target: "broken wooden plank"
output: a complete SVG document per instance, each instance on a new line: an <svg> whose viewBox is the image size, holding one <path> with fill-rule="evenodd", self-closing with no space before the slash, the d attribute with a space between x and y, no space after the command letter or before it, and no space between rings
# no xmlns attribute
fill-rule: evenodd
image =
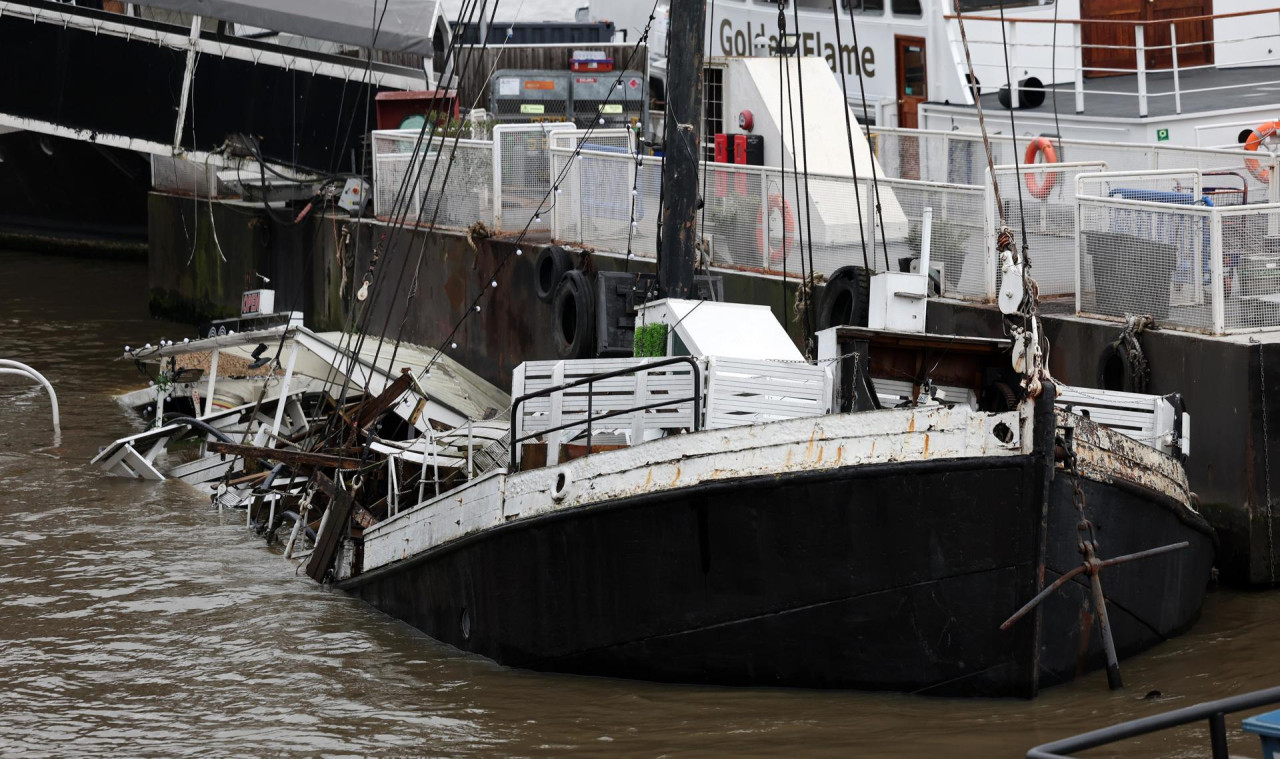
<svg viewBox="0 0 1280 759"><path fill-rule="evenodd" d="M215 453L272 460L292 466L318 466L349 470L360 469L360 459L338 456L330 454L288 450L220 442L212 442L207 445L209 450Z"/></svg>

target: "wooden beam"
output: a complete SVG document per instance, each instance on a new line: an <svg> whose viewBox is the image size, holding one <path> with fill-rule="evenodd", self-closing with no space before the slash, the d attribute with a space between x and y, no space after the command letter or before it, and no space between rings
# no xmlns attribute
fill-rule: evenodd
<svg viewBox="0 0 1280 759"><path fill-rule="evenodd" d="M219 442L210 442L207 449L216 453L277 461L292 466L315 466L330 467L346 470L354 470L360 468L360 459L321 453L305 452Z"/></svg>

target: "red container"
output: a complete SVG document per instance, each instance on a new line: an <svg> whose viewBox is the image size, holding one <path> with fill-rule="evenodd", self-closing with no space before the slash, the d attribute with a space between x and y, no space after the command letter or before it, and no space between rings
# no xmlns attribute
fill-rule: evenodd
<svg viewBox="0 0 1280 759"><path fill-rule="evenodd" d="M456 90L451 90L381 92L377 94L375 100L377 129L381 130L386 129L398 129L405 120L413 115L424 116L433 112L439 117L459 118L459 104Z"/></svg>
<svg viewBox="0 0 1280 759"><path fill-rule="evenodd" d="M571 71L576 72L610 72L614 70L613 61L610 57L605 59L571 59L570 64Z"/></svg>

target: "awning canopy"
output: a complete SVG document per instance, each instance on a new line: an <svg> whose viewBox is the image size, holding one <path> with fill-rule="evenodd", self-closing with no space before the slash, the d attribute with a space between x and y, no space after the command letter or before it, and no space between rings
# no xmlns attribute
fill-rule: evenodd
<svg viewBox="0 0 1280 759"><path fill-rule="evenodd" d="M432 36L439 11L437 0L143 0L142 4L284 33L386 51L418 54L432 57Z"/></svg>

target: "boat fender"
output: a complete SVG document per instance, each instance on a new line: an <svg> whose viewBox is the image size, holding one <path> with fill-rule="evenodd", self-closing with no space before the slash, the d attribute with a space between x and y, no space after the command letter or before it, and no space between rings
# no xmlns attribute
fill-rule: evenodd
<svg viewBox="0 0 1280 759"><path fill-rule="evenodd" d="M1150 374L1150 367L1138 337L1152 323L1149 317L1129 317L1125 327L1115 341L1105 346L1100 353L1097 368L1097 386L1103 389L1139 393L1146 393Z"/></svg>
<svg viewBox="0 0 1280 759"><path fill-rule="evenodd" d="M1256 152L1262 145L1264 141L1280 133L1280 121L1271 121L1260 125L1254 129L1245 141L1244 150L1252 152ZM1270 182L1270 169L1264 166L1255 158L1245 158L1245 164L1247 169L1257 180L1265 184Z"/></svg>
<svg viewBox="0 0 1280 759"><path fill-rule="evenodd" d="M556 502L560 502L565 498L569 491L572 480L569 469L565 467L557 470L551 487L551 496Z"/></svg>
<svg viewBox="0 0 1280 759"><path fill-rule="evenodd" d="M1035 164L1038 156L1043 155L1045 164L1058 163L1059 159L1055 146L1049 138L1044 136L1038 136L1028 144L1024 158L1024 162L1029 165ZM1047 198L1061 178L1061 172L1051 172L1045 173L1043 183L1037 177L1037 173L1028 171L1024 175L1024 179L1028 192L1034 197L1042 200Z"/></svg>
<svg viewBox="0 0 1280 759"><path fill-rule="evenodd" d="M585 274L577 270L571 270L564 273L555 288L552 303L552 337L559 357L567 359L592 357L594 344L593 333L595 304L593 296L593 290Z"/></svg>
<svg viewBox="0 0 1280 759"><path fill-rule="evenodd" d="M543 248L540 252L535 265L535 288L538 299L546 303L551 303L556 286L566 271L572 268L572 260L570 254L559 245L551 245Z"/></svg>
<svg viewBox="0 0 1280 759"><path fill-rule="evenodd" d="M824 285L819 307L818 328L820 330L836 326L864 326L868 323L869 275L864 267L854 266L844 266L833 272Z"/></svg>

